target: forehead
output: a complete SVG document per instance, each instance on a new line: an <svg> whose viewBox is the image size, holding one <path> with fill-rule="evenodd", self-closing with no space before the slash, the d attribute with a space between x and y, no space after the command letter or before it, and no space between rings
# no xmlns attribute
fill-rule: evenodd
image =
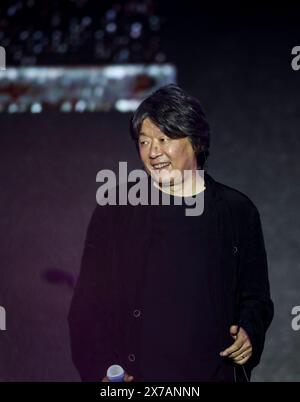
<svg viewBox="0 0 300 402"><path fill-rule="evenodd" d="M140 135L152 136L167 135L161 131L148 117L144 119L141 125L140 131Z"/></svg>

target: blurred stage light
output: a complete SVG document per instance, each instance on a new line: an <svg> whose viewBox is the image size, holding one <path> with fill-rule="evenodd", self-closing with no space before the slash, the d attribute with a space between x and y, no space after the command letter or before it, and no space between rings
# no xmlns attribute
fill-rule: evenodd
<svg viewBox="0 0 300 402"><path fill-rule="evenodd" d="M141 23L137 22L136 22L131 25L131 29L130 36L135 39L140 37L141 35L142 30L142 26Z"/></svg>
<svg viewBox="0 0 300 402"><path fill-rule="evenodd" d="M65 112L71 112L72 110L72 106L71 102L63 102L60 108L60 111Z"/></svg>
<svg viewBox="0 0 300 402"><path fill-rule="evenodd" d="M80 100L76 102L75 107L75 111L78 112L84 112L86 109L86 102L82 100Z"/></svg>
<svg viewBox="0 0 300 402"><path fill-rule="evenodd" d="M159 86L176 81L176 68L168 64L166 56L161 46L161 35L162 19L157 13L157 0L138 0L99 2L91 0L79 0L44 2L32 0L11 0L0 5L0 45L5 48L10 67L5 71L0 70L0 112L18 113L23 112L39 113L50 109L65 112L105 111L113 109L121 111L133 110L138 102Z"/></svg>
<svg viewBox="0 0 300 402"><path fill-rule="evenodd" d="M39 113L48 109L66 112L73 111L77 112L94 111L106 111L114 109L124 112L134 110L141 100L160 86L176 82L176 68L170 64L162 65L116 65L101 67L31 67L9 68L0 71L0 111L12 113L28 111L32 113Z"/></svg>
<svg viewBox="0 0 300 402"><path fill-rule="evenodd" d="M31 105L31 109L30 109L32 113L40 113L42 111L42 107L40 103L34 103Z"/></svg>
<svg viewBox="0 0 300 402"><path fill-rule="evenodd" d="M140 102L136 100L132 100L120 99L115 104L116 111L117 110L121 112L129 112L134 110L138 107Z"/></svg>
<svg viewBox="0 0 300 402"><path fill-rule="evenodd" d="M112 33L114 33L116 31L117 27L117 25L115 23L111 22L107 24L106 27L107 32Z"/></svg>
<svg viewBox="0 0 300 402"><path fill-rule="evenodd" d="M13 103L9 105L8 108L8 113L17 113L19 110L18 105L14 103Z"/></svg>
<svg viewBox="0 0 300 402"><path fill-rule="evenodd" d="M40 2L32 0L12 1L0 5L0 45L6 48L10 65L21 66L36 64L41 65L72 65L80 63L91 65L97 62L107 63L122 62L127 63L160 62L156 55L162 51L160 41L161 17L154 14L158 0L133 0L121 2L114 0L107 2L94 2L90 0L83 0L63 2ZM152 40L155 34L158 40ZM132 47L138 39L139 43ZM22 53L15 51L21 49Z"/></svg>

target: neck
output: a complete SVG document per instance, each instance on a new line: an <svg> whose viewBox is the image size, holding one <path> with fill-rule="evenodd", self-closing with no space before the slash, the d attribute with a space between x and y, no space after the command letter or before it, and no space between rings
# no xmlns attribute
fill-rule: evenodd
<svg viewBox="0 0 300 402"><path fill-rule="evenodd" d="M194 170L192 171L185 171L184 180L178 183L176 183L170 186L162 186L155 182L154 181L154 185L162 191L175 196L188 197L195 195L205 190L205 186L204 177L201 176L199 170Z"/></svg>

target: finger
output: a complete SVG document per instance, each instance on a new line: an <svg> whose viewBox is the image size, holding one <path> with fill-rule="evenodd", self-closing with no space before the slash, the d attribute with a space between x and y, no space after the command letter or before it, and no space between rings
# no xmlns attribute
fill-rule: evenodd
<svg viewBox="0 0 300 402"><path fill-rule="evenodd" d="M229 348L225 349L225 351L221 353L221 356L225 357L229 356L234 353L239 353L239 352L243 346L243 343L239 342L234 342Z"/></svg>
<svg viewBox="0 0 300 402"><path fill-rule="evenodd" d="M234 352L229 355L231 358L234 357L236 357L244 352L248 349L252 349L252 345L248 336L244 329L241 326L239 329L238 335L236 340L239 341L239 340L242 341L242 345L240 349Z"/></svg>
<svg viewBox="0 0 300 402"><path fill-rule="evenodd" d="M105 376L102 380L101 382L109 382L109 380L107 376Z"/></svg>
<svg viewBox="0 0 300 402"><path fill-rule="evenodd" d="M237 358L233 360L236 364L241 365L245 364L250 358L252 356L252 352L244 355L243 356L245 357L241 358Z"/></svg>
<svg viewBox="0 0 300 402"><path fill-rule="evenodd" d="M232 336L236 336L238 333L239 327L236 325L232 325L230 328L230 333Z"/></svg>
<svg viewBox="0 0 300 402"><path fill-rule="evenodd" d="M220 355L224 357L230 355L230 354L235 352L239 350L243 345L243 341L239 339L236 339L234 343L228 348L221 352Z"/></svg>
<svg viewBox="0 0 300 402"><path fill-rule="evenodd" d="M125 373L124 378L124 382L132 382L134 378L133 376L128 374L129 373Z"/></svg>
<svg viewBox="0 0 300 402"><path fill-rule="evenodd" d="M228 356L228 357L233 358L235 358L239 356L244 355L252 350L252 347L249 345L244 344L238 351L234 352L229 355Z"/></svg>
<svg viewBox="0 0 300 402"><path fill-rule="evenodd" d="M235 358L232 360L235 362L239 362L241 361L247 357L248 357L252 354L248 352L246 352L244 353L239 355Z"/></svg>
<svg viewBox="0 0 300 402"><path fill-rule="evenodd" d="M227 356L231 354L232 353L236 352L242 347L245 340L247 340L247 336L246 338L245 335L242 328L241 328L236 325L232 325L230 328L230 333L235 340L235 341L231 346L220 353L221 356Z"/></svg>

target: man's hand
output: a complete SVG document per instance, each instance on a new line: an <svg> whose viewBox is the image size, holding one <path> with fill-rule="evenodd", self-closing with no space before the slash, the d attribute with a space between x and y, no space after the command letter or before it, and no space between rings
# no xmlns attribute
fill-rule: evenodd
<svg viewBox="0 0 300 402"><path fill-rule="evenodd" d="M125 373L124 378L124 382L132 382L134 379L134 377L130 375L126 372ZM102 380L101 382L109 382L109 380L107 376L105 376Z"/></svg>
<svg viewBox="0 0 300 402"><path fill-rule="evenodd" d="M235 339L234 343L229 347L220 353L221 356L231 358L236 364L243 365L248 361L252 354L252 347L250 339L248 335L245 330L241 326L240 328L236 325L232 325L230 328L230 333L233 339Z"/></svg>

